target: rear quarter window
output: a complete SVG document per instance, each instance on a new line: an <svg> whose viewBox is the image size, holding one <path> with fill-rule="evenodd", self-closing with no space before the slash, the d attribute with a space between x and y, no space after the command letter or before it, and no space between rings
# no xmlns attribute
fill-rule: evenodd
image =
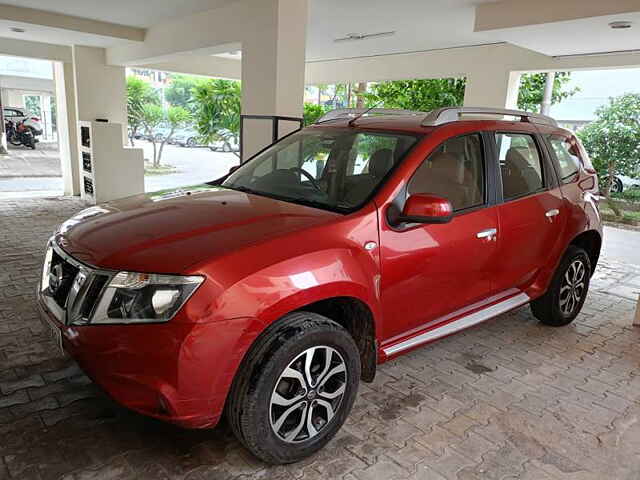
<svg viewBox="0 0 640 480"><path fill-rule="evenodd" d="M555 159L558 170L558 174L562 183L570 183L575 179L579 171L579 167L581 162L579 155L579 150L577 145L571 142L571 139L557 135L552 135L547 137Z"/></svg>

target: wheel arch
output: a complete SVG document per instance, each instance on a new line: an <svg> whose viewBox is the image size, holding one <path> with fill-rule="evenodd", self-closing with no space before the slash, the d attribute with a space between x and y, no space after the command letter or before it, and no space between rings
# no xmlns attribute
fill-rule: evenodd
<svg viewBox="0 0 640 480"><path fill-rule="evenodd" d="M581 248L585 250L589 257L591 265L591 273L592 275L599 260L602 243L602 238L600 233L595 230L587 230L578 235L571 241L569 245L573 245Z"/></svg>
<svg viewBox="0 0 640 480"><path fill-rule="evenodd" d="M365 302L355 297L341 296L323 299L301 307L296 311L307 311L317 313L331 319L345 328L350 334L354 340L360 353L362 369L362 380L366 382L372 382L375 376L377 361L377 351L376 328L373 312Z"/></svg>

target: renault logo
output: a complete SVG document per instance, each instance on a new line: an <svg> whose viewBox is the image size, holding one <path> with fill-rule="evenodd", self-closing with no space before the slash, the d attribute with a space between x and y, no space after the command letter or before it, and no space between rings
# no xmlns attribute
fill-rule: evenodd
<svg viewBox="0 0 640 480"><path fill-rule="evenodd" d="M49 286L51 293L55 294L61 286L63 282L64 278L64 274L62 266L59 262L51 270L49 274Z"/></svg>

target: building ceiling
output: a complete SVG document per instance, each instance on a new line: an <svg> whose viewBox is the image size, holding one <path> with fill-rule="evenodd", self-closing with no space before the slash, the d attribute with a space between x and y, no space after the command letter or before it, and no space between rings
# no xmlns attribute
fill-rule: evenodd
<svg viewBox="0 0 640 480"><path fill-rule="evenodd" d="M549 55L568 55L640 48L640 13L605 17L601 16L583 19L480 32L474 31L475 7L493 0L310 0L309 23L307 37L307 61L314 61L391 54L503 42L508 42ZM146 28L170 19L198 13L231 3L236 0L70 0L21 0L20 6L134 27ZM36 25L22 24L0 19L0 37L16 38L67 45L76 44L106 47L129 41L120 39ZM612 31L607 24L614 20L629 20L634 22L634 27L624 31ZM368 35L383 32L395 32L390 35L366 38L362 40L336 42L335 39L356 35ZM11 32L11 27L23 27L24 33Z"/></svg>

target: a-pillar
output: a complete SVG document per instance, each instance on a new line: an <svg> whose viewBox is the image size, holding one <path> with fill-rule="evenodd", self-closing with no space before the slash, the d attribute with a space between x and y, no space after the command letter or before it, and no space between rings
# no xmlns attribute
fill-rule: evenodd
<svg viewBox="0 0 640 480"><path fill-rule="evenodd" d="M475 107L490 107L516 109L517 105L520 79L520 73L494 68L488 64L485 68L479 68L470 72L467 76L464 101L464 106Z"/></svg>
<svg viewBox="0 0 640 480"><path fill-rule="evenodd" d="M303 113L303 103L305 76L305 53L308 0L264 0L260 5L264 22L261 27L244 38L242 42L242 114L247 115L280 116L301 118ZM243 135L243 160L248 158L272 142L272 123L267 120L245 120ZM278 134L278 138L292 131L297 126L292 122L282 122Z"/></svg>

